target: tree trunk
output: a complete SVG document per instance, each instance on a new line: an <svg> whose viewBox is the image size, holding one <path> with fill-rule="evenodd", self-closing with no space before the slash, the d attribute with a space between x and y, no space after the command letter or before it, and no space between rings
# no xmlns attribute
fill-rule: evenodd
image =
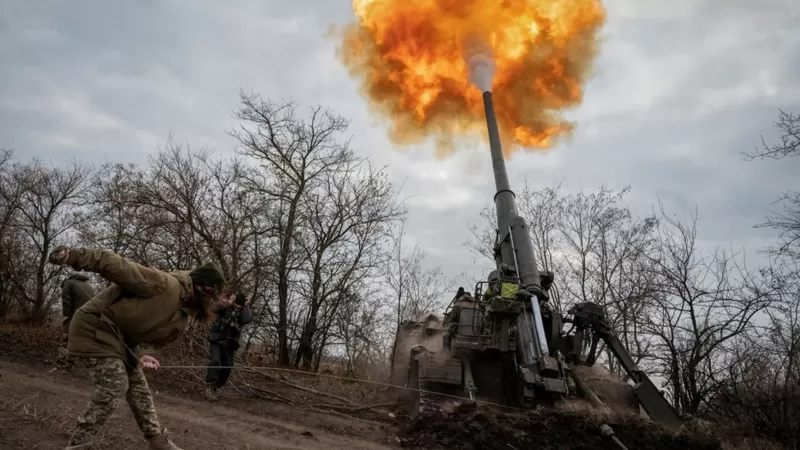
<svg viewBox="0 0 800 450"><path fill-rule="evenodd" d="M43 323L45 318L45 310L44 306L45 300L45 274L47 258L49 247L49 243L45 242L40 258L37 269L36 278L36 287L33 308L31 314L31 318L34 323L39 324Z"/></svg>
<svg viewBox="0 0 800 450"><path fill-rule="evenodd" d="M278 361L281 366L290 366L290 352L288 342L288 310L289 280L288 267L294 235L295 224L298 205L304 188L305 187L301 184L291 202L287 219L286 229L284 230L278 267L278 281L279 313L278 326L279 350Z"/></svg>
<svg viewBox="0 0 800 450"><path fill-rule="evenodd" d="M314 354L313 343L313 339L318 327L318 316L322 301L320 293L322 281L321 266L322 251L320 248L316 255L314 266L311 290L311 308L310 315L305 325L301 336L295 361L295 366L299 366L302 358L302 366L303 370L311 370Z"/></svg>
<svg viewBox="0 0 800 450"><path fill-rule="evenodd" d="M322 332L322 337L318 346L316 358L314 364L314 372L319 372L320 365L324 355L324 350L327 342L329 326L326 326Z"/></svg>
<svg viewBox="0 0 800 450"><path fill-rule="evenodd" d="M317 321L316 316L317 312L315 307L315 311L312 311L312 316L307 321L301 336L295 360L295 365L299 367L302 359L302 370L310 370L312 366L314 351L312 343L317 326Z"/></svg>

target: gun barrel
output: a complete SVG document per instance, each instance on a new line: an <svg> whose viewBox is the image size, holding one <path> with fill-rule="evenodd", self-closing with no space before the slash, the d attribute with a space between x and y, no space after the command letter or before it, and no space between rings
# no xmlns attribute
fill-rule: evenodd
<svg viewBox="0 0 800 450"><path fill-rule="evenodd" d="M502 149L497 121L491 92L487 91L482 93L495 181L497 191L494 198L496 207L499 251L494 255L499 270L503 267L512 268L519 279L521 286L534 292L540 287L539 275L527 226L523 218L518 216L515 203L515 195L511 189ZM518 335L522 340L523 364L529 364L549 352L537 298L533 296L530 310L526 310L519 318L521 328L527 331Z"/></svg>
<svg viewBox="0 0 800 450"><path fill-rule="evenodd" d="M515 195L511 189L502 149L497 121L491 92L487 91L483 93L484 112L486 118L494 177L497 191L494 198L496 208L498 232L502 235L509 231L512 219L517 215L515 200ZM497 266L505 265L509 267L516 267L516 262L509 242L504 242L500 245L505 248L496 256Z"/></svg>
<svg viewBox="0 0 800 450"><path fill-rule="evenodd" d="M496 187L498 194L504 191L510 191L510 185L505 165L496 117L492 96L492 92L486 91L483 95L484 110L487 123L489 142Z"/></svg>

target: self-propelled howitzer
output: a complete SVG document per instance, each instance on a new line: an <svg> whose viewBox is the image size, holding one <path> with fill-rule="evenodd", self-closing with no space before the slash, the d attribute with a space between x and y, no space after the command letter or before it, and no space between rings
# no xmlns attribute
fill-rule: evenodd
<svg viewBox="0 0 800 450"><path fill-rule="evenodd" d="M553 273L539 273L528 228L526 221L517 212L514 192L510 188L493 102L492 92L483 92L484 111L487 123L491 157L496 189L494 198L497 217L497 231L494 249L496 269L490 276L490 282L500 286L500 293L505 291L508 298L512 295L522 309L516 319L517 367L520 375L522 404L532 403L540 397L549 401L567 395L569 391L569 378L563 362L556 357L558 337L561 327L560 315L548 308L549 288L553 281Z"/></svg>
<svg viewBox="0 0 800 450"><path fill-rule="evenodd" d="M478 282L472 294L461 289L446 310L443 322L434 316L422 322L405 322L398 331L393 355L393 374L413 390L406 396L411 414L438 408L448 398L459 397L524 408L556 404L567 397L580 395L597 407L620 405L638 413L640 404L651 418L674 430L682 424L677 413L652 382L635 364L607 322L604 310L595 303L587 302L573 306L564 317L550 306L549 290L554 280L553 272L539 272L526 220L517 213L514 191L510 188L491 92L482 93L496 190L495 197L497 226L494 247L495 268L486 280ZM597 346L601 339L634 383L632 387L618 380L601 379L585 380L578 376L576 366L590 366L595 363ZM595 392L599 386L603 392L615 392L627 398L619 399L600 398ZM616 383L612 389L597 384ZM582 355L583 347L590 347L588 355Z"/></svg>

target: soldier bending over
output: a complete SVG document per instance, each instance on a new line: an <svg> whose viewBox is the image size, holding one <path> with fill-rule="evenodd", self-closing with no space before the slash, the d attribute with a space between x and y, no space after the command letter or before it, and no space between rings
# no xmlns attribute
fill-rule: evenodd
<svg viewBox="0 0 800 450"><path fill-rule="evenodd" d="M110 282L110 286L95 296L74 314L69 329L68 351L71 357L85 358L92 373L95 389L92 399L78 419L76 428L68 443L67 450L88 449L100 432L121 398L125 398L141 431L149 444L149 449L181 450L169 440L157 417L152 395L142 369L157 370L160 364L154 357L144 354L143 346L158 348L174 340L191 320L209 323L212 316L211 307L222 291L224 279L220 271L212 264L206 264L189 271L165 272L142 266L110 251L97 249L59 247L48 256L51 263L97 273Z"/></svg>

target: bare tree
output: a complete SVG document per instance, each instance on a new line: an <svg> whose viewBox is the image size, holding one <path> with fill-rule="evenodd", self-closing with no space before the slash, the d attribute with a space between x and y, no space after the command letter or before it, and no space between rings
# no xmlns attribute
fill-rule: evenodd
<svg viewBox="0 0 800 450"><path fill-rule="evenodd" d="M800 261L800 191L788 191L782 195L780 199L774 203L780 205L782 211L774 211L767 217L765 222L756 226L759 228L770 228L779 231L779 238L777 243L767 251L778 257L785 257Z"/></svg>
<svg viewBox="0 0 800 450"><path fill-rule="evenodd" d="M469 223L468 228L470 235L464 244L477 257L487 262L494 264L495 260L494 255L494 245L497 232L496 221L496 213L494 207L484 206L477 215L479 219L477 223Z"/></svg>
<svg viewBox="0 0 800 450"><path fill-rule="evenodd" d="M18 297L19 284L11 280L18 280L27 276L24 270L25 266L20 264L19 258L23 253L23 237L20 231L12 226L18 212L22 194L22 187L13 181L13 152L4 149L0 153L0 317L4 317L9 311L13 303Z"/></svg>
<svg viewBox="0 0 800 450"><path fill-rule="evenodd" d="M226 237L214 209L218 204L221 192L210 170L207 152L194 152L170 139L166 148L151 157L150 171L137 187L136 205L154 213L152 226L160 227L160 233L154 236L154 244L172 265L184 268L203 262L210 257L217 262L228 280L232 276L224 249Z"/></svg>
<svg viewBox="0 0 800 450"><path fill-rule="evenodd" d="M762 271L771 286L772 301L766 310L766 324L738 341L734 352L726 363L728 370L727 384L710 406L714 414L724 420L734 422L738 428L748 430L753 434L766 435L783 443L788 448L795 448L800 440L800 332L800 193L788 190L774 203L780 206L781 211L771 211L765 222L755 226L761 228L772 228L778 232L776 244L766 248L771 257L770 266ZM762 136L760 145L754 152L745 155L748 160L761 159L779 160L800 155L800 116L781 110L775 125L781 133L778 142L770 145Z"/></svg>
<svg viewBox="0 0 800 450"><path fill-rule="evenodd" d="M241 91L241 106L235 116L244 123L230 134L240 142L240 152L244 155L255 159L265 172L261 179L253 178L253 185L277 204L280 214L275 217L278 240L278 250L276 274L278 279L278 318L279 362L283 365L290 364L289 328L290 280L298 266L292 262L295 244L299 238L297 227L302 221L301 203L306 192L323 179L326 174L335 172L353 161L354 157L347 140L339 142L336 137L347 129L348 123L344 118L320 107L312 108L308 119L298 118L296 105L290 102L279 104L263 100L257 95L247 95Z"/></svg>
<svg viewBox="0 0 800 450"><path fill-rule="evenodd" d="M759 228L770 228L779 232L779 239L775 246L770 248L769 252L778 257L787 257L795 260L800 259L800 192L788 190L774 203L780 207L780 211L772 211L763 223L755 226ZM762 135L761 144L754 152L745 155L749 160L758 159L773 159L778 160L788 157L795 157L800 155L800 115L781 110L775 125L780 132L779 142L771 145L767 144Z"/></svg>
<svg viewBox="0 0 800 450"><path fill-rule="evenodd" d="M770 287L772 300L765 310L764 326L760 326L737 339L735 346L724 366L728 368L724 386L708 407L720 420L734 423L737 428L756 435L765 435L782 443L788 448L795 448L800 440L800 323L800 222L800 193L788 190L775 202L783 211L771 211L764 223L758 224L757 228L772 228L778 232L777 242L766 249L771 258L770 266L761 270ZM760 146L753 152L745 155L748 160L761 159L779 160L800 155L800 116L781 110L775 125L781 133L778 142L770 145L762 136Z"/></svg>
<svg viewBox="0 0 800 450"><path fill-rule="evenodd" d="M774 123L775 127L782 133L777 144L768 144L762 135L760 146L756 147L755 151L751 153L745 153L745 157L750 160L757 159L781 159L785 157L800 155L800 115L780 110L778 119Z"/></svg>
<svg viewBox="0 0 800 450"><path fill-rule="evenodd" d="M772 362L770 379L775 391L780 393L778 400L782 429L794 429L796 433L800 424L800 262L794 260L781 267L772 268L769 274L773 279L776 286L774 301L768 311L769 323L766 343L762 347L763 351L769 355Z"/></svg>
<svg viewBox="0 0 800 450"><path fill-rule="evenodd" d="M726 381L726 358L738 338L753 330L753 318L769 306L772 292L747 271L742 260L718 248L712 255L704 256L697 249L696 212L688 224L677 221L664 212L662 206L660 217L661 224L659 231L662 245L660 251L653 255L654 271L650 274L657 282L654 307L645 315L647 330L654 338L656 368L667 380L676 406L684 413L694 414L706 407L708 402L724 388Z"/></svg>
<svg viewBox="0 0 800 450"><path fill-rule="evenodd" d="M537 262L541 271L552 271L559 270L561 261L557 260L555 253L560 247L561 226L563 219L563 196L561 182L552 188L534 189L526 180L519 199L518 211L528 222ZM551 289L551 300L556 309L560 311L563 308L559 285L554 285Z"/></svg>
<svg viewBox="0 0 800 450"><path fill-rule="evenodd" d="M299 246L306 254L307 265L304 270L309 281L305 296L308 300L307 313L304 323L294 364L299 365L301 360L305 369L311 369L313 356L313 344L320 326L325 330L332 324L341 300L353 291L354 285L375 272L384 259L383 245L390 236L391 224L405 216L393 189L384 172L375 170L360 161L343 166L336 172L331 171L319 179L324 181L306 193L301 204L309 221L301 227L308 237L298 242ZM325 346L324 339L317 342L318 349Z"/></svg>
<svg viewBox="0 0 800 450"><path fill-rule="evenodd" d="M17 186L21 191L12 225L23 234L30 253L27 261L17 260L17 264L32 263L34 276L33 285L29 284L30 280L14 279L25 312L35 321L43 321L50 311L55 286L53 281L59 272L47 265L47 257L56 242L65 238L67 234L85 219L85 215L79 208L83 201L85 184L90 172L86 166L75 164L62 168L44 168L37 160L27 164L16 164L12 170L10 182ZM23 252L18 258L25 257Z"/></svg>
<svg viewBox="0 0 800 450"><path fill-rule="evenodd" d="M151 241L150 236L156 230L152 218L153 211L136 203L138 189L143 183L145 173L136 166L115 163L103 165L92 178L87 190L88 219L78 227L78 239L87 245L108 249L118 253L127 254L142 262L147 263L146 249Z"/></svg>
<svg viewBox="0 0 800 450"><path fill-rule="evenodd" d="M195 151L170 139L166 148L151 158L150 170L137 181L133 195L127 208L139 215L144 227L148 232L146 240L140 241L144 246L137 250L145 261L166 269L185 269L209 260L216 261L226 278L228 290L247 294L256 319L250 329L260 333L266 333L271 324L261 319L270 317L274 278L272 274L276 257L272 237L271 211L267 200L251 186L250 180L255 170L239 160L213 160L207 151ZM248 344L256 336L248 336Z"/></svg>
<svg viewBox="0 0 800 450"><path fill-rule="evenodd" d="M367 282L354 289L353 294L346 297L347 301L343 301L337 311L331 333L335 340L333 343L340 344L344 351L344 372L351 376L362 377L380 376L381 374L372 372L377 368L383 366L386 343L389 339L385 332L385 326L386 317L383 313L381 291Z"/></svg>
<svg viewBox="0 0 800 450"><path fill-rule="evenodd" d="M734 423L738 429L757 435L765 435L782 443L788 448L795 448L800 441L800 276L796 262L790 261L788 266L782 264L764 270L774 289L774 300L768 309L766 324L758 333L752 333L745 338L739 340L726 364L728 368L725 386L710 405L711 413L721 422Z"/></svg>

